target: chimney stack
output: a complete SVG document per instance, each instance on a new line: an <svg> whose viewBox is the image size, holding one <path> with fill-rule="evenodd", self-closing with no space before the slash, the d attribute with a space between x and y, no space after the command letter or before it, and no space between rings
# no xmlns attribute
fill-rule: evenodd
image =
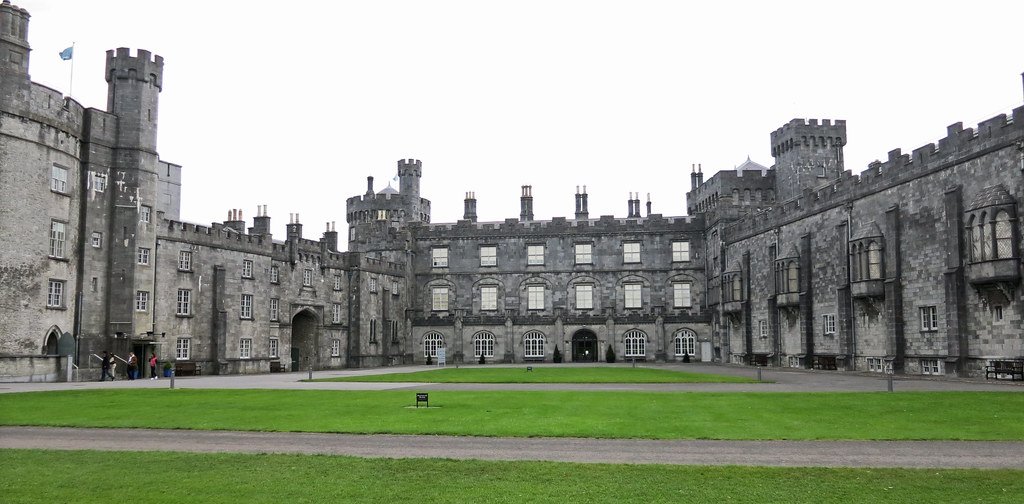
<svg viewBox="0 0 1024 504"><path fill-rule="evenodd" d="M469 220L473 222L477 222L476 203L475 192L466 192L466 196L464 202L464 219Z"/></svg>
<svg viewBox="0 0 1024 504"><path fill-rule="evenodd" d="M533 207L532 186L528 185L521 186L522 191L521 200L521 210L520 221L530 221L534 220Z"/></svg>

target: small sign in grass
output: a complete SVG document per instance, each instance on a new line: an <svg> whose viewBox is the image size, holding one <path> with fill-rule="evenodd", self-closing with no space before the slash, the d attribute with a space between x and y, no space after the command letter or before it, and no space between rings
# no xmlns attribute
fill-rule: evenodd
<svg viewBox="0 0 1024 504"><path fill-rule="evenodd" d="M653 368L597 367L582 367L578 368L537 366L517 367L463 368L448 368L408 373L392 373L319 379L312 381L365 382L407 382L430 383L753 383L757 381L748 378L724 375L688 372Z"/></svg>

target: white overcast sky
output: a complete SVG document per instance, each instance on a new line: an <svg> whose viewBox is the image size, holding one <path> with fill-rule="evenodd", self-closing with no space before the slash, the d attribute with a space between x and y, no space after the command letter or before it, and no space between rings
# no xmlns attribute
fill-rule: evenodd
<svg viewBox="0 0 1024 504"><path fill-rule="evenodd" d="M241 208L250 224L258 204L268 204L275 236L282 240L289 213L300 213L306 238L318 238L329 220L345 233L345 198L366 192L366 175L374 175L378 192L395 174L396 160L411 157L423 160L422 195L432 201L432 222L454 222L462 217L464 192L476 191L480 221L498 221L519 215L520 185L533 185L535 218L573 217L575 186L588 185L591 217L626 214L628 192L650 193L655 213L684 216L691 163L702 163L706 179L717 169L731 169L747 158L771 167L769 133L795 117L847 119L846 169L858 172L896 147L906 152L944 136L946 125L962 120L966 127L1022 104L1024 1L875 2L489 1L275 1L23 0L13 3L29 10L32 79L68 93L70 63L59 60L58 52L75 41L73 96L84 105L105 109L104 51L118 47L143 48L165 57L164 85L160 100L159 150L163 160L183 165L182 219L201 224L225 220L229 208Z"/></svg>

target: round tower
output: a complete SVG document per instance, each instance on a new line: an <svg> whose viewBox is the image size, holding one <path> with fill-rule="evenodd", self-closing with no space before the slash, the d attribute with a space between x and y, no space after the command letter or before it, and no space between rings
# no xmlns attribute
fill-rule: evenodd
<svg viewBox="0 0 1024 504"><path fill-rule="evenodd" d="M136 148L156 153L158 105L159 94L162 89L162 77L164 62L161 56L152 56L149 51L139 49L136 56L132 56L128 48L119 48L115 51L107 50L105 76L108 83L108 94L107 111L118 116L118 145L124 148Z"/></svg>
<svg viewBox="0 0 1024 504"><path fill-rule="evenodd" d="M9 0L3 0L0 4L0 102L5 110L10 110L14 104L22 103L27 105L30 86L29 67L29 60L30 46L27 39L28 27L30 15L27 11L11 4Z"/></svg>
<svg viewBox="0 0 1024 504"><path fill-rule="evenodd" d="M400 185L399 190L405 206L405 211L408 221L422 221L429 222L429 206L425 207L422 203L420 196L420 179L422 175L422 164L420 160L410 159L402 159L397 162Z"/></svg>

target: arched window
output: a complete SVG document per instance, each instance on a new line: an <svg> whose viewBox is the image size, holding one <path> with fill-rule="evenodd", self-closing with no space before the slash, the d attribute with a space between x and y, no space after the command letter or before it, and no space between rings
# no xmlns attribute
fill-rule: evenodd
<svg viewBox="0 0 1024 504"><path fill-rule="evenodd" d="M644 357L646 354L646 335L644 332L637 330L631 330L624 334L625 357Z"/></svg>
<svg viewBox="0 0 1024 504"><path fill-rule="evenodd" d="M983 222L981 222L973 216L969 220L968 228L970 233L971 247L971 259L974 261L980 261L983 259L982 254L983 228Z"/></svg>
<svg viewBox="0 0 1024 504"><path fill-rule="evenodd" d="M524 345L524 358L543 358L545 355L545 336L541 333L537 331L530 331L525 334L523 339Z"/></svg>
<svg viewBox="0 0 1024 504"><path fill-rule="evenodd" d="M986 212L983 212L978 223L981 246L981 255L980 260L988 260L993 258L992 253L992 246L991 231L987 234L985 228L988 222L988 216Z"/></svg>
<svg viewBox="0 0 1024 504"><path fill-rule="evenodd" d="M487 357L493 357L494 341L494 335L488 332L482 332L476 334L473 341L474 349L474 356L478 357L482 356Z"/></svg>
<svg viewBox="0 0 1024 504"><path fill-rule="evenodd" d="M741 274L737 274L733 276L731 283L731 291L732 297L731 301L742 301L742 281Z"/></svg>
<svg viewBox="0 0 1024 504"><path fill-rule="evenodd" d="M681 329L676 334L674 338L674 355L676 356L695 355L695 350L696 334L687 329Z"/></svg>
<svg viewBox="0 0 1024 504"><path fill-rule="evenodd" d="M775 265L776 269L775 273L776 285L777 292L782 293L786 292L785 275L785 269L783 261L777 261Z"/></svg>
<svg viewBox="0 0 1024 504"><path fill-rule="evenodd" d="M798 280L799 273L798 266L796 261L789 261L787 267L787 288L786 292L794 293L799 291Z"/></svg>
<svg viewBox="0 0 1024 504"><path fill-rule="evenodd" d="M996 215L994 223L995 253L994 258L1009 258L1013 256L1012 241L1012 229L1009 215L1005 210L1000 210Z"/></svg>
<svg viewBox="0 0 1024 504"><path fill-rule="evenodd" d="M424 335L423 340L424 357L428 356L433 357L437 357L437 348L444 348L444 337L440 334L435 332L431 332Z"/></svg>
<svg viewBox="0 0 1024 504"><path fill-rule="evenodd" d="M868 279L880 279L882 276L882 269L881 246L876 242L871 241L868 246L867 256L868 260Z"/></svg>

